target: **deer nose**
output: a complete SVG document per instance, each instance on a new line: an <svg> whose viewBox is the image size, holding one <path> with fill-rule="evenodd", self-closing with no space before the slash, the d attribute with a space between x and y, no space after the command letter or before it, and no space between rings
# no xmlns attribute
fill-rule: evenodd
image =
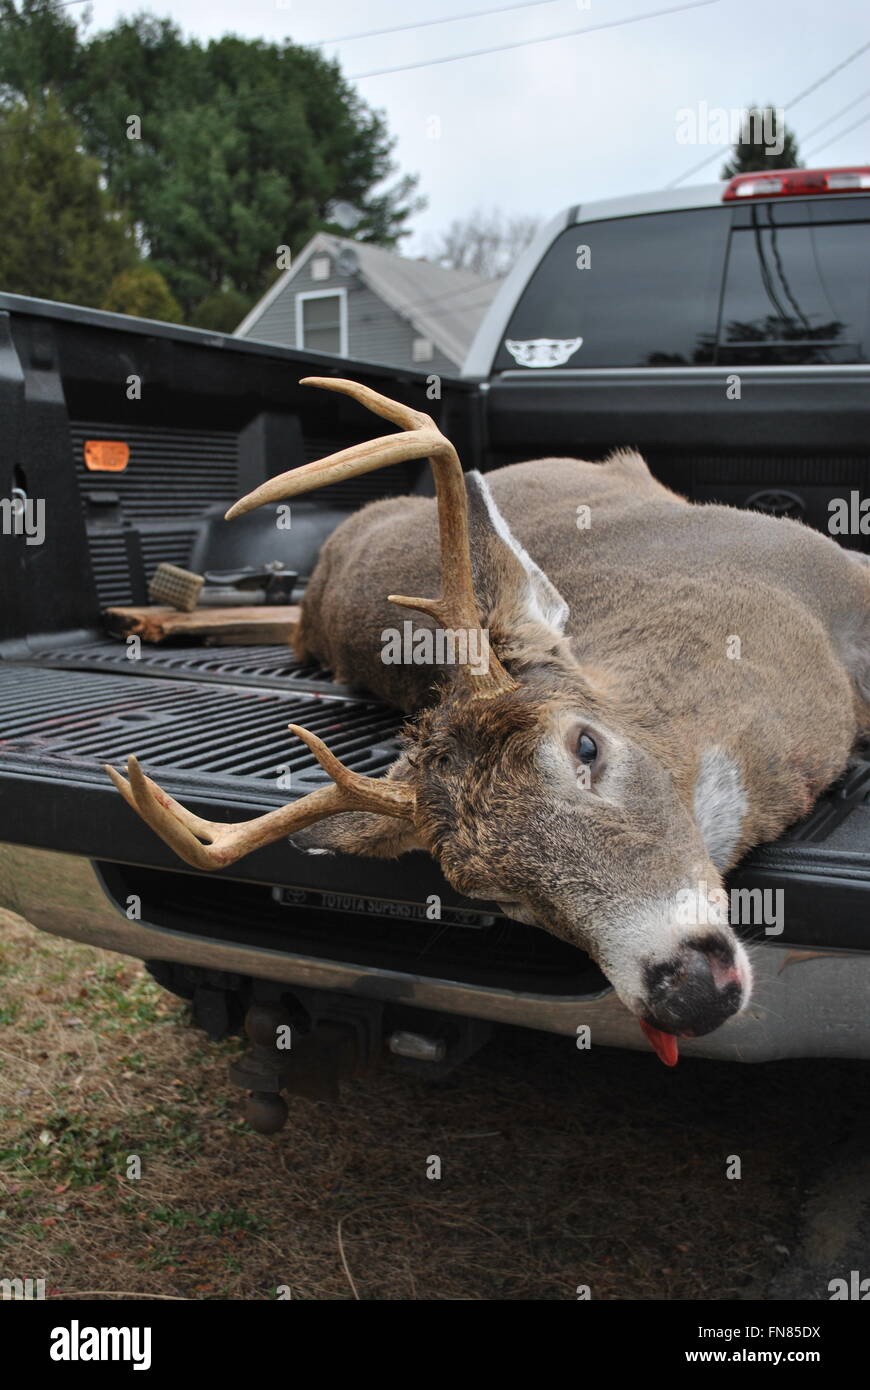
<svg viewBox="0 0 870 1390"><path fill-rule="evenodd" d="M643 1001L643 1018L661 1031L684 1036L698 1036L711 1032L739 1010L743 1002L747 984L732 942L717 932L686 942L675 955L664 961L648 962L644 969L645 997Z"/></svg>

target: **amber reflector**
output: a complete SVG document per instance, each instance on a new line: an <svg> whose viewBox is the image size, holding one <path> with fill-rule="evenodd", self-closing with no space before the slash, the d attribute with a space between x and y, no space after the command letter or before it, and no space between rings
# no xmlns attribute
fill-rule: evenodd
<svg viewBox="0 0 870 1390"><path fill-rule="evenodd" d="M113 472L126 470L129 459L129 446L125 443L120 441L98 440L87 440L84 445L84 460L86 468L91 471L102 471Z"/></svg>

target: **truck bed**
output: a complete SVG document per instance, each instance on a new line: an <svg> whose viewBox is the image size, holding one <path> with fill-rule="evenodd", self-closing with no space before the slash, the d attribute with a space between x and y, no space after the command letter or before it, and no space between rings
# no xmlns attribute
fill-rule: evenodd
<svg viewBox="0 0 870 1390"><path fill-rule="evenodd" d="M46 544L28 546L22 536L0 547L0 901L50 931L226 979L262 979L573 1034L579 1023L594 1021L597 1041L645 1047L640 1031L588 956L542 931L503 919L495 904L464 900L450 888L429 856L415 852L394 861L304 854L285 843L273 844L214 876L187 870L120 799L100 766L136 753L161 785L200 815L217 821L250 818L323 784L326 775L285 726L293 720L322 735L347 766L372 776L384 772L394 757L401 715L379 702L331 682L328 671L298 665L284 647L143 646L138 661L102 631L102 607L144 601L146 581L159 561L223 568L273 558L275 527L257 516L223 527L223 508L265 477L363 438L370 426L355 405L296 385L313 368L350 375L436 415L469 466L491 467L547 448L594 457L625 437L637 440L653 460L672 434L658 476L691 495L705 495L693 461L720 429L719 384L670 375L629 382L502 381L487 400L471 381L445 382L442 402L428 401L425 375L344 362L214 335L0 296L0 413L18 487L48 500ZM845 779L775 845L759 847L732 875L729 886L787 893L786 940L753 928L760 1008L686 1049L709 1056L870 1055L865 1017L870 956L870 766L858 758ZM739 418L776 458L822 447L807 429L807 412L823 426L831 393L794 376L758 391ZM323 535L354 507L380 491L426 491L429 472L423 462L366 476L364 488L296 503L285 558L305 578ZM129 474L93 475L81 463L88 438L126 439L132 444ZM799 396L805 409L793 426L802 444L783 437L784 412L777 392ZM863 416L840 411L838 448L857 450ZM127 403L122 384L131 371L148 384L141 401ZM825 488L837 487L842 460L825 460ZM741 441L732 439L716 465L724 470ZM698 408L685 414L687 390Z"/></svg>

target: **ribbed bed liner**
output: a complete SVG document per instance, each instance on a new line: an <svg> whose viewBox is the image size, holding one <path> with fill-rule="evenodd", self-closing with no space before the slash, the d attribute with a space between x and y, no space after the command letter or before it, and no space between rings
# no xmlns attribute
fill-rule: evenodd
<svg viewBox="0 0 870 1390"><path fill-rule="evenodd" d="M397 755L402 715L374 698L365 698L331 681L327 669L297 661L287 645L207 647L201 645L141 644L136 661L128 659L126 644L107 637L52 647L22 663L0 663L0 768L20 760L31 768L35 756L80 772L100 771L100 763L123 761L132 751L169 786L212 788L283 801L329 780L307 748L286 731L287 723L298 723L319 734L351 769L370 775L382 775ZM867 816L854 814L862 807L870 816L870 764L867 750L800 824L788 830L779 845L821 843L852 849L856 832L863 846Z"/></svg>
<svg viewBox="0 0 870 1390"><path fill-rule="evenodd" d="M401 713L329 682L327 671L298 665L285 647L255 648L143 647L139 661L128 661L125 644L93 640L64 649L59 645L24 661L0 662L0 838L138 864L165 862L147 858L159 844L133 817L118 817L117 797L100 765L107 762L122 768L131 752L166 789L205 815L231 820L280 805L329 781L306 746L286 730L290 721L316 732L350 769L369 775L383 775L397 755ZM816 947L820 940L842 949L867 949L870 917L870 769L858 759L840 783L820 799L810 816L771 846L760 846L729 877L731 887L785 889L788 907L785 941ZM348 859L314 860L328 872L315 886L417 902L429 891L448 891L431 864ZM278 883L300 881L300 866L279 847L262 851L260 866L237 865L235 875Z"/></svg>
<svg viewBox="0 0 870 1390"><path fill-rule="evenodd" d="M291 684L343 695L348 693L345 687L332 684L329 672L325 668L296 661L288 645L250 646L215 646L163 644L151 646L142 643L136 663L129 661L126 643L103 638L50 649L32 658L34 664L62 669L86 669L142 675L165 675L185 679L206 679L210 681L248 684L285 690Z"/></svg>
<svg viewBox="0 0 870 1390"><path fill-rule="evenodd" d="M106 762L122 765L130 752L169 789L228 792L268 803L285 801L329 780L306 746L286 729L289 722L301 724L321 736L348 768L369 775L382 775L397 755L396 735L402 716L378 702L309 687L281 676L278 657L266 661L268 687L260 673L264 650L247 648L239 662L249 683L229 684L233 659L224 648L217 657L201 649L205 668L211 660L220 664L223 681L192 680L197 658L190 654L185 678L146 678L131 661L126 672L56 669L46 663L0 665L0 770L106 777L101 765ZM290 688L274 689L280 681Z"/></svg>

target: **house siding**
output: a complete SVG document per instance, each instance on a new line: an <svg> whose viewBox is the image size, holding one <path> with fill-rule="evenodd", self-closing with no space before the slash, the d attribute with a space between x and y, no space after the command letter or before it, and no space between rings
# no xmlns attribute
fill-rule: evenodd
<svg viewBox="0 0 870 1390"><path fill-rule="evenodd" d="M298 293L344 289L347 295L348 357L426 372L452 374L459 366L433 345L433 358L426 362L414 362L412 344L418 335L411 324L392 309L355 276L333 274L326 280L313 278L311 272L312 261L320 253L316 253L266 308L260 318L246 333L247 337L296 347L296 297Z"/></svg>

